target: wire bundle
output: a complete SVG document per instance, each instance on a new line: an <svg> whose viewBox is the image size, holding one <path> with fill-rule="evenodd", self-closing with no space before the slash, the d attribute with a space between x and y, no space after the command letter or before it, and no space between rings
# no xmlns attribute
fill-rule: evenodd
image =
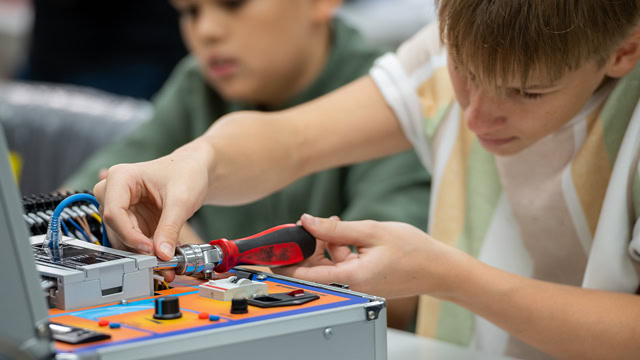
<svg viewBox="0 0 640 360"><path fill-rule="evenodd" d="M61 215L60 224L65 235L89 241L93 243L99 243L98 239L102 238L101 219L98 209L92 203L81 201L65 208ZM23 197L24 219L32 235L44 235L48 230L48 226L56 206L69 196L80 193L81 192L54 192L47 194L35 194ZM88 190L82 193L91 194Z"/></svg>
<svg viewBox="0 0 640 360"><path fill-rule="evenodd" d="M63 233L68 236L72 234L89 242L109 247L108 238L104 224L97 211L99 204L94 196L86 193L79 193L67 197L58 204L53 212L49 215L47 210L44 212L40 211L45 217L49 216L49 222L47 231L43 245L47 248L45 249L54 260L59 260L62 256L62 249L60 245L61 236L60 232L61 228ZM101 225L102 241L101 244L91 230L88 218L95 220ZM88 205L83 204L71 206L76 203L88 203ZM26 215L25 220L28 218L33 219L33 217Z"/></svg>

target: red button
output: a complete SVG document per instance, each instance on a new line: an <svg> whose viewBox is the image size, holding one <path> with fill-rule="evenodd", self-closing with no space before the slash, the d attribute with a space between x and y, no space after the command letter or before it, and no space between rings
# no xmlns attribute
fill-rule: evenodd
<svg viewBox="0 0 640 360"><path fill-rule="evenodd" d="M297 289L292 291L286 294L289 296L295 297L297 296L301 296L305 295L304 290L300 289Z"/></svg>
<svg viewBox="0 0 640 360"><path fill-rule="evenodd" d="M109 325L109 321L107 320L100 320L98 323L98 325L102 327L107 326Z"/></svg>
<svg viewBox="0 0 640 360"><path fill-rule="evenodd" d="M198 314L198 318L201 319L209 319L209 314L204 312L202 312Z"/></svg>

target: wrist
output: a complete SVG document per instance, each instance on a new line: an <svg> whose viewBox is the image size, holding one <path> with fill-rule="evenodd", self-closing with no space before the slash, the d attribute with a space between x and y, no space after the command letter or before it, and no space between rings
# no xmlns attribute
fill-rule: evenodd
<svg viewBox="0 0 640 360"><path fill-rule="evenodd" d="M518 292L519 282L520 278L486 264L463 252L458 253L444 271L448 273L445 284L442 288L442 291L434 295L440 299L455 303L461 306L475 311L482 308L495 306L495 300L498 299L510 298Z"/></svg>
<svg viewBox="0 0 640 360"><path fill-rule="evenodd" d="M195 165L206 169L207 179L207 183L211 183L216 171L215 152L214 146L203 137L199 137L194 140L175 150L173 154L191 160Z"/></svg>
<svg viewBox="0 0 640 360"><path fill-rule="evenodd" d="M474 286L470 282L475 281L474 273L481 270L478 266L483 264L468 254L458 249L443 244L447 249L444 256L440 256L441 261L438 262L434 277L438 280L433 290L428 294L443 300L455 302L460 299L465 297L468 290Z"/></svg>

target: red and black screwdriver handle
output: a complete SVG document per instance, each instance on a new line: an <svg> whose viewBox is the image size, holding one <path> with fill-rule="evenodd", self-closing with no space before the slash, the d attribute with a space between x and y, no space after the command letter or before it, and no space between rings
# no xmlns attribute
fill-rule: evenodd
<svg viewBox="0 0 640 360"><path fill-rule="evenodd" d="M253 265L274 266L291 265L300 262L313 254L316 247L316 239L301 226L293 224L286 224L271 228L251 236L235 240L219 239L210 241L210 245L219 247L223 254L223 260L213 269L217 272L226 272L236 265Z"/></svg>

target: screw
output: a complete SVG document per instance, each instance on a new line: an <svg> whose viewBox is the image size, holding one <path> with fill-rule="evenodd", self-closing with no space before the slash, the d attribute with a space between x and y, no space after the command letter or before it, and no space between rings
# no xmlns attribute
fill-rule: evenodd
<svg viewBox="0 0 640 360"><path fill-rule="evenodd" d="M371 310L367 312L368 319L371 320L375 320L377 316L376 315L375 311Z"/></svg>
<svg viewBox="0 0 640 360"><path fill-rule="evenodd" d="M127 299L121 299L120 302L121 305L127 305L129 303Z"/></svg>
<svg viewBox="0 0 640 360"><path fill-rule="evenodd" d="M42 338L47 338L48 336L48 327L47 325L42 323L38 323L36 326L36 329L39 337Z"/></svg>
<svg viewBox="0 0 640 360"><path fill-rule="evenodd" d="M333 334L333 329L329 327L324 330L324 336L327 340L331 338Z"/></svg>
<svg viewBox="0 0 640 360"><path fill-rule="evenodd" d="M257 275L256 279L259 280L264 280L268 277L267 276L263 274L258 274L260 275Z"/></svg>

